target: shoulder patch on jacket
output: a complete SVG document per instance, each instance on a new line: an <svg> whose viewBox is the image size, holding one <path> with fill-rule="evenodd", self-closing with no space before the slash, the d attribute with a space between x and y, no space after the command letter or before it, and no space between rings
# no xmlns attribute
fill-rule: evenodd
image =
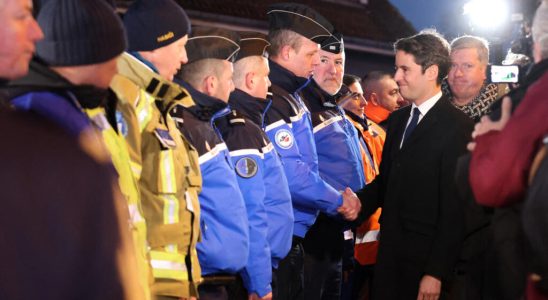
<svg viewBox="0 0 548 300"><path fill-rule="evenodd" d="M235 165L235 169L237 174L241 177L246 178L250 178L256 175L258 168L257 162L252 158L248 157L243 157L238 160Z"/></svg>
<svg viewBox="0 0 548 300"><path fill-rule="evenodd" d="M292 134L289 130L285 129L281 129L276 132L275 137L275 142L279 147L283 149L287 149L291 148L294 142L294 138Z"/></svg>
<svg viewBox="0 0 548 300"><path fill-rule="evenodd" d="M157 138L164 147L169 148L175 148L176 144L174 140L171 136L169 132L169 131L162 129L158 128L154 130L154 133Z"/></svg>
<svg viewBox="0 0 548 300"><path fill-rule="evenodd" d="M128 125L126 121L123 117L122 113L118 111L116 111L116 119L118 132L122 134L123 137L127 136L128 130Z"/></svg>

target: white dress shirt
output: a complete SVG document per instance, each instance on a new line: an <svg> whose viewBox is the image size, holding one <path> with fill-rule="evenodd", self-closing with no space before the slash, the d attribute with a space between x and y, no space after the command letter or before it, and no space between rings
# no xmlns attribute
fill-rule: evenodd
<svg viewBox="0 0 548 300"><path fill-rule="evenodd" d="M426 114L439 100L442 96L442 94L441 89L438 93L421 104L421 105L417 106L413 103L411 108L409 117L407 121L405 129L406 131L408 126L411 121L414 109L414 108L418 108L420 112L418 119L417 126ZM403 144L403 136L405 136L405 131L404 132L401 142L400 143L400 150Z"/></svg>

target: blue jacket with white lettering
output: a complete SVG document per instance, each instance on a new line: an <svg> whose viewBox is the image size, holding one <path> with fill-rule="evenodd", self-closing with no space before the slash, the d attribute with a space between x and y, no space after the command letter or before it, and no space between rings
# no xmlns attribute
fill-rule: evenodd
<svg viewBox="0 0 548 300"><path fill-rule="evenodd" d="M319 176L318 159L313 134L310 114L302 100L301 90L309 82L302 78L298 77L274 62L270 61L270 74L272 98L272 106L266 113L265 120L266 132L281 156L288 181L293 203L295 220L294 235L302 238L315 221L319 211L332 215L337 215L337 209L343 202L341 194Z"/></svg>
<svg viewBox="0 0 548 300"><path fill-rule="evenodd" d="M249 251L249 233L246 209L238 184L232 161L226 145L214 124L215 120L231 112L226 104L220 100L201 93L186 83L176 79L176 83L180 84L189 92L196 104L188 109L178 104L169 113L177 123L180 130L191 144L196 148L199 154L199 161L203 182L202 190L199 196L201 215L200 226L203 240L197 244L198 257L204 276L216 274L234 274L240 271L247 263Z"/></svg>

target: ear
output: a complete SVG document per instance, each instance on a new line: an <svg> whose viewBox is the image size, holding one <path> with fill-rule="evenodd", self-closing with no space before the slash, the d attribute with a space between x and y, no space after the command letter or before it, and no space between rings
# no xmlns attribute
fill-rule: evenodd
<svg viewBox="0 0 548 300"><path fill-rule="evenodd" d="M254 72L247 72L245 76L245 85L248 90L253 90L255 86L255 82L254 77L255 76Z"/></svg>
<svg viewBox="0 0 548 300"><path fill-rule="evenodd" d="M367 101L373 104L375 106L379 106L380 104L378 100L378 94L377 96L376 92L372 92L370 96L370 99Z"/></svg>
<svg viewBox="0 0 548 300"><path fill-rule="evenodd" d="M425 73L427 77L428 80L433 81L437 81L437 78L439 73L439 69L438 65L432 65L426 69Z"/></svg>
<svg viewBox="0 0 548 300"><path fill-rule="evenodd" d="M281 50L280 52L280 56L283 60L287 61L290 60L293 49L290 45L284 45Z"/></svg>
<svg viewBox="0 0 548 300"><path fill-rule="evenodd" d="M210 75L205 78L204 77L203 85L203 89L204 93L210 96L213 96L217 87L217 79L215 76L211 75Z"/></svg>

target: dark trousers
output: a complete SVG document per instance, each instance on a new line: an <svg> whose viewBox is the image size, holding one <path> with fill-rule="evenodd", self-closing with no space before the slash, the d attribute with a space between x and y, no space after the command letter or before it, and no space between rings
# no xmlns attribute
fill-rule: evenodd
<svg viewBox="0 0 548 300"><path fill-rule="evenodd" d="M202 300L228 300L228 293L225 285L207 284L202 284L198 286L199 295L199 299Z"/></svg>
<svg viewBox="0 0 548 300"><path fill-rule="evenodd" d="M228 296L230 300L247 300L248 298L248 292L243 283L243 281L239 275L238 274L234 283L227 286L227 290Z"/></svg>
<svg viewBox="0 0 548 300"><path fill-rule="evenodd" d="M278 268L274 273L272 286L273 290L273 300L304 300L304 252L302 244L302 238L294 236L293 239L292 246L288 254L284 259L280 261Z"/></svg>
<svg viewBox="0 0 548 300"><path fill-rule="evenodd" d="M336 300L340 299L342 274L342 259L337 259L333 260L328 257L322 258L318 258L305 252L304 267L304 288L305 300Z"/></svg>
<svg viewBox="0 0 548 300"><path fill-rule="evenodd" d="M361 265L357 262L355 268L352 272L352 295L351 299L356 300L368 300L372 298L372 286L374 274L374 265Z"/></svg>

